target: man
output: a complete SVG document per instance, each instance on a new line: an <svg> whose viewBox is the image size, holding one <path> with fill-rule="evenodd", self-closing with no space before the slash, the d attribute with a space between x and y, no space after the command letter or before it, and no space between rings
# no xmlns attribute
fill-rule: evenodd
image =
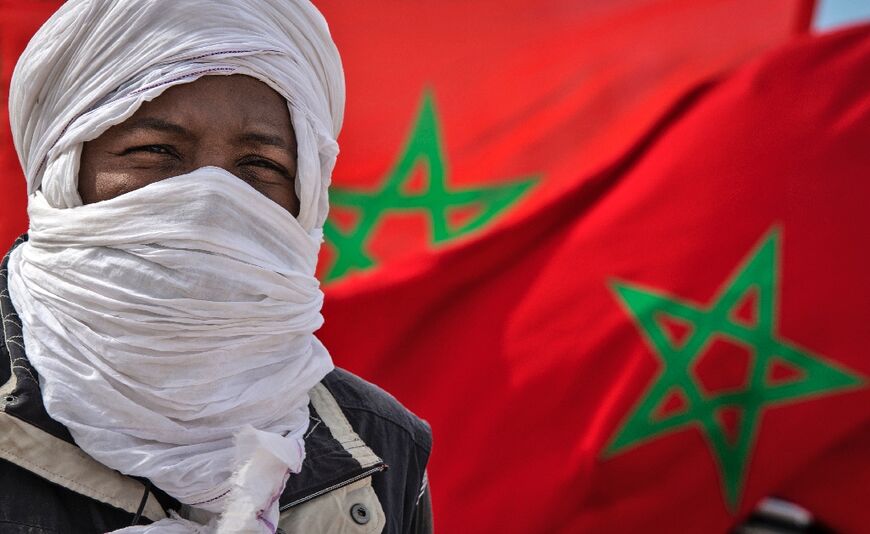
<svg viewBox="0 0 870 534"><path fill-rule="evenodd" d="M17 150L28 181L30 230L3 261L0 300L4 323L2 348L11 363L3 379L4 410L0 419L0 473L6 488L0 498L0 529L4 532L277 532L420 532L432 530L425 470L432 441L428 427L381 390L333 366L330 355L313 334L321 324L322 295L314 271L328 208L327 189L336 157L344 103L344 83L340 60L323 18L307 0L78 0L67 2L36 34L15 69L10 94L10 119Z"/></svg>

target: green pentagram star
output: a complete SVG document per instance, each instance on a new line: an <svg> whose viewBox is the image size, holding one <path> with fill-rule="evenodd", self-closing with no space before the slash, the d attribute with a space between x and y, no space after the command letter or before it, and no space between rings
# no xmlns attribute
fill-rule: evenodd
<svg viewBox="0 0 870 534"><path fill-rule="evenodd" d="M432 96L427 91L423 96L422 105L403 151L377 191L362 191L336 187L331 190L330 201L332 205L355 210L360 216L351 231L342 231L333 220L327 221L324 230L325 237L335 248L338 256L324 277L327 281L336 279L350 271L371 268L376 262L365 249L374 229L383 216L391 212L424 211L428 216L432 243L442 243L478 230L490 223L502 212L521 198L538 181L536 176L501 181L496 185L473 187L448 187L448 173L439 124ZM425 164L428 176L428 184L424 190L413 194L402 190L416 168L421 163ZM448 218L450 210L464 207L479 207L479 212L459 226L451 225Z"/></svg>
<svg viewBox="0 0 870 534"><path fill-rule="evenodd" d="M716 462L726 506L733 511L739 506L749 461L763 411L771 405L808 399L863 385L863 380L856 374L779 336L777 330L779 230L774 228L767 234L722 287L710 305L700 305L653 290L621 282L611 283L613 289L662 365L653 382L625 419L604 451L605 457L611 457L648 441L687 427L699 428ZM744 347L749 357L744 381L739 387L713 391L705 387L697 369L715 339ZM687 325L688 332L680 341L664 326L666 318ZM682 400L682 410L664 416L662 408L676 392ZM747 303L747 298L754 298L754 317L750 320L742 319L734 314ZM772 379L774 367L784 365L794 371L789 380L779 381ZM728 411L742 415L734 421L732 432L728 432L721 415ZM720 371L734 361L728 361L719 366Z"/></svg>

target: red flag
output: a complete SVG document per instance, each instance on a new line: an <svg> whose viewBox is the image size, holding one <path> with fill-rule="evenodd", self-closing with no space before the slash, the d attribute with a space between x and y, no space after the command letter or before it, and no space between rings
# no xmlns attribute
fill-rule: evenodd
<svg viewBox="0 0 870 534"><path fill-rule="evenodd" d="M353 287L338 284L329 294L323 338L337 359L382 384L431 421L437 440L431 470L439 527L451 532L725 532L767 495L783 495L809 507L823 522L856 533L870 520L860 498L864 486L849 479L853 470L865 480L870 364L864 354L870 305L869 256L866 243L870 120L870 29L862 29L801 41L748 66L724 82L676 106L658 128L616 164L504 224L477 240L416 262L404 262Z"/></svg>
<svg viewBox="0 0 870 534"><path fill-rule="evenodd" d="M348 107L332 194L332 217L325 230L328 241L320 270L329 283L358 271L371 271L395 261L477 235L501 222L527 217L548 200L558 197L578 180L626 150L671 104L700 81L715 76L806 28L813 2L790 0L633 0L629 1L523 0L430 1L422 2L315 0L326 17L344 59L348 91Z"/></svg>
<svg viewBox="0 0 870 534"><path fill-rule="evenodd" d="M327 336L337 362L377 380L434 423L437 445L431 471L438 522L447 531L546 531L539 518L578 501L559 492L567 482L548 481L556 472L575 485L576 472L551 465L537 467L537 458L519 458L509 444L512 432L498 431L493 414L503 402L537 403L510 382L523 366L504 355L504 314L523 301L523 278L489 286L485 299L471 292L493 270L535 270L524 258L533 251L545 258L547 253L520 239L492 259L478 251L459 270L441 258L446 245L465 243L500 226L538 225L546 205L567 194L595 170L624 152L687 92L806 28L812 2L528 2L368 2L359 5L321 0L316 3L325 12L346 64L349 103L332 197L333 206L321 272L328 283ZM543 477L528 502L510 501L516 461ZM562 406L586 406L600 398L563 386ZM552 345L538 350L521 343L514 349L559 367ZM475 400L474 408L457 413L441 401L451 395ZM556 322L564 331L552 343L572 347L577 335L570 322ZM585 436L570 424L550 438L575 443ZM518 520L500 519L505 504L528 511ZM540 322L551 320L547 295L540 297ZM425 276L427 281L402 292L407 279ZM441 335L469 344L460 348L441 340ZM456 303L467 295L475 295L465 307ZM441 436L455 430L461 442ZM594 201L583 197L575 211ZM462 370L466 363L475 367L469 374ZM447 319L444 309L457 313Z"/></svg>

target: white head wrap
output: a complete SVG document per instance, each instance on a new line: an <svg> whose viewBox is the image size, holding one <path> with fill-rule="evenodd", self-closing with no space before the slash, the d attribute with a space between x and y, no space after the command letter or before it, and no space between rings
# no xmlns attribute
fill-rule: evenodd
<svg viewBox="0 0 870 534"><path fill-rule="evenodd" d="M10 121L15 145L27 179L29 195L41 189L49 204L60 209L82 205L77 190L77 175L82 143L96 138L107 129L131 116L143 102L153 99L171 86L193 81L204 75L245 74L265 82L287 99L298 144L297 191L302 206L297 220L308 230L324 225L328 209L327 189L338 150L336 141L343 119L345 88L340 59L323 18L308 0L74 0L66 2L33 38L16 66L9 95Z"/></svg>
<svg viewBox="0 0 870 534"><path fill-rule="evenodd" d="M308 390L332 368L330 356L312 333L321 325L322 293L313 274L328 208L327 190L335 161L344 105L344 82L340 59L321 14L306 0L69 0L35 35L15 68L9 99L13 138L28 181L30 240L16 249L10 259L10 295L22 318L26 350L39 375L47 412L68 427L81 448L110 467L149 479L179 500L218 514L205 528L176 517L135 532L187 532L191 531L274 532L278 515L276 498L290 473L299 471L304 454L303 437L308 424ZM287 99L298 146L296 187L301 209L296 218L223 169L205 168L143 187L110 200L82 206L77 179L82 144L131 116L143 102L154 99L169 87L209 75L245 74L263 81Z"/></svg>

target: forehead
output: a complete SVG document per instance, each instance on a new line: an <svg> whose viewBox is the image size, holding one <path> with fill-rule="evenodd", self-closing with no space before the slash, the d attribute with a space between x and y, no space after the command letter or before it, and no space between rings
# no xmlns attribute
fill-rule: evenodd
<svg viewBox="0 0 870 534"><path fill-rule="evenodd" d="M191 127L222 124L228 127L254 122L261 126L270 126L281 129L290 128L291 124L288 107L285 99L268 85L261 81L245 75L232 75L228 76L205 76L192 82L170 87L154 100L144 103L132 118L152 117L179 123L184 123Z"/></svg>

